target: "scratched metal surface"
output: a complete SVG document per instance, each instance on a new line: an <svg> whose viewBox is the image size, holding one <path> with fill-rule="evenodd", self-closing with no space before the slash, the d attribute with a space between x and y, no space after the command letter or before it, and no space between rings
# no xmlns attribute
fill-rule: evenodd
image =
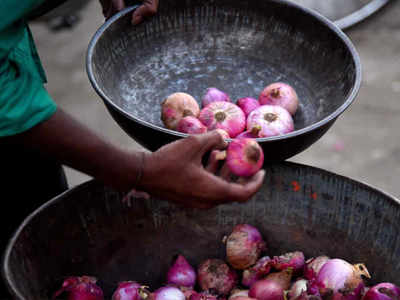
<svg viewBox="0 0 400 300"><path fill-rule="evenodd" d="M148 201L131 199L130 203L121 203L122 195L96 182L92 181L73 189L53 200L33 214L18 231L8 247L5 259L5 267L8 283L15 288L17 299L49 299L49 295L58 287L65 276L86 274L96 276L108 297L120 280L137 280L154 288L164 283L166 271L176 254L183 254L194 265L207 258L215 257L224 258L224 246L221 241L224 235L228 234L235 224L247 222L259 228L268 244L267 255L278 255L288 251L302 250L307 257L324 254L345 259L353 263L365 262L373 277L373 282L389 281L399 284L400 264L398 258L400 254L400 208L397 200L375 189L358 182L315 168L292 163L284 163L268 166L266 179L262 188L250 202L242 204L229 204L207 211L185 210L158 199Z"/></svg>
<svg viewBox="0 0 400 300"><path fill-rule="evenodd" d="M202 1L194 0L182 2L174 0L167 0L160 3L160 11L157 16L137 27L128 26L131 14L123 16L108 27L96 41L89 64L93 70L92 79L103 94L115 105L124 112L140 120L162 128L163 124L160 119L160 104L171 93L181 91L193 95L199 103L207 87L214 86L226 91L235 100L247 96L257 98L264 87L270 83L277 81L284 81L292 85L298 93L301 100L299 109L295 116L295 130L302 129L326 118L343 105L356 83L357 78L354 58L345 44L335 33L321 22L300 11L275 1Z"/></svg>

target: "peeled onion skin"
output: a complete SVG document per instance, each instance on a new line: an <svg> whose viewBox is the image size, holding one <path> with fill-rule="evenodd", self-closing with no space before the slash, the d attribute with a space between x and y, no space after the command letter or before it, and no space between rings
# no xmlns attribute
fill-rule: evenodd
<svg viewBox="0 0 400 300"><path fill-rule="evenodd" d="M143 300L147 298L150 293L147 291L145 286L143 286L138 283L134 281L124 281L119 283L117 288L114 292L112 296L112 300Z"/></svg>
<svg viewBox="0 0 400 300"><path fill-rule="evenodd" d="M232 299L240 296L241 297L245 297L249 298L248 297L249 290L233 289L231 292L231 294L228 299L228 300L232 300Z"/></svg>
<svg viewBox="0 0 400 300"><path fill-rule="evenodd" d="M251 177L259 171L263 165L264 159L264 154L262 149L260 145L254 139L242 138L238 138L240 139L235 139L228 145L227 152L226 162L228 167L232 173L238 176L243 177ZM252 260L252 264L256 263ZM247 268L248 266L244 267Z"/></svg>
<svg viewBox="0 0 400 300"><path fill-rule="evenodd" d="M264 256L257 261L256 264L249 268L243 271L242 280L242 285L249 287L255 282L259 280L270 272L271 268L271 258L267 256Z"/></svg>
<svg viewBox="0 0 400 300"><path fill-rule="evenodd" d="M321 255L323 256L314 257L307 260L305 265L304 268L304 277L309 280L315 278L318 274L319 271L322 267L330 258L327 256Z"/></svg>
<svg viewBox="0 0 400 300"><path fill-rule="evenodd" d="M194 98L191 95L184 93L179 92L169 95L162 103L161 119L167 129L177 130L178 124L181 119L187 116L191 116L198 117L200 112L200 108L198 104Z"/></svg>
<svg viewBox="0 0 400 300"><path fill-rule="evenodd" d="M231 291L237 284L237 276L236 272L227 265L223 260L217 259L208 259L201 263L198 268L198 282L201 289L212 294L216 294L222 296L228 295Z"/></svg>
<svg viewBox="0 0 400 300"><path fill-rule="evenodd" d="M65 292L68 296L67 297L68 300L103 300L104 298L103 292L101 288L96 285L97 280L95 277L87 276L82 276L80 277L69 277L65 279L63 283L61 288L54 293L52 299L56 299L57 297Z"/></svg>
<svg viewBox="0 0 400 300"><path fill-rule="evenodd" d="M259 101L261 105L277 105L282 107L286 109L291 115L295 114L298 108L299 100L296 91L289 85L281 82L277 82L269 85L262 91L259 97Z"/></svg>
<svg viewBox="0 0 400 300"><path fill-rule="evenodd" d="M236 269L243 270L255 264L257 261L261 253L267 247L258 229L248 224L239 224L234 227L232 233L227 237L226 242L226 257L228 262L232 267Z"/></svg>
<svg viewBox="0 0 400 300"><path fill-rule="evenodd" d="M308 282L307 280L303 278L299 278L292 284L289 291L288 292L287 297L288 295L288 300L294 300L298 297L304 292L307 292L307 286Z"/></svg>
<svg viewBox="0 0 400 300"><path fill-rule="evenodd" d="M342 291L340 292L346 291L350 292L357 288L363 282L362 275L370 279L370 275L364 264L358 264L352 265L346 261L342 259L335 258L329 260L323 265L318 274L316 280L321 295L328 293Z"/></svg>
<svg viewBox="0 0 400 300"><path fill-rule="evenodd" d="M392 283L387 282L383 282L373 286L367 291L362 299L363 300L399 300L400 298L400 287L399 287Z"/></svg>
<svg viewBox="0 0 400 300"><path fill-rule="evenodd" d="M294 251L296 252L290 252L280 256L276 256L273 258L272 265L275 269L279 270L283 270L290 267L293 268L293 274L297 274L303 270L305 265L305 258L303 252L299 251Z"/></svg>
<svg viewBox="0 0 400 300"><path fill-rule="evenodd" d="M265 277L265 279L260 280L254 283L250 288L249 293L249 297L255 298L258 300L284 300L285 291L289 289L291 281L292 275L292 270L293 269L289 268L279 272L271 273Z"/></svg>

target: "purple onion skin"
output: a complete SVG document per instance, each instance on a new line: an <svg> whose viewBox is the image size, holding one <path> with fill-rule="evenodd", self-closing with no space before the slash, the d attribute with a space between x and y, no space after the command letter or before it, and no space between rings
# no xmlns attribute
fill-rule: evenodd
<svg viewBox="0 0 400 300"><path fill-rule="evenodd" d="M264 256L257 261L255 265L243 271L242 280L242 285L249 287L254 283L259 280L270 272L271 268L271 263L272 261L270 257L266 256Z"/></svg>
<svg viewBox="0 0 400 300"><path fill-rule="evenodd" d="M237 275L235 271L226 264L223 260L217 259L207 259L200 264L198 268L198 274L197 278L200 287L203 291L220 296L224 296L228 295L231 291L237 284Z"/></svg>
<svg viewBox="0 0 400 300"><path fill-rule="evenodd" d="M290 289L288 293L288 296L289 300L293 300L299 297L303 292L307 292L307 286L308 282L307 280L303 278L299 278L292 284Z"/></svg>
<svg viewBox="0 0 400 300"><path fill-rule="evenodd" d="M216 88L212 87L211 87L207 89L205 94L202 99L202 106L205 107L211 103L213 102L222 101L227 102L231 102L231 100L228 94Z"/></svg>
<svg viewBox="0 0 400 300"><path fill-rule="evenodd" d="M316 278L316 275L317 277L319 271L322 267L330 258L327 256L317 256L319 257L312 258L307 260L305 265L304 268L304 277L309 280Z"/></svg>
<svg viewBox="0 0 400 300"><path fill-rule="evenodd" d="M59 295L65 292L67 293L67 300L104 300L103 290L98 286L96 284L97 279L93 277L87 276L82 276L80 277L70 277L65 280L62 285L61 289L55 292L52 299L56 299Z"/></svg>
<svg viewBox="0 0 400 300"><path fill-rule="evenodd" d="M250 288L249 293L249 297L254 298L258 300L284 300L284 292L290 288L290 286L292 275L292 270L290 268L282 271L269 274L266 278L258 281L253 284Z"/></svg>
<svg viewBox="0 0 400 300"><path fill-rule="evenodd" d="M178 288L173 286L166 286L158 289L151 295L151 300L186 300L184 293Z"/></svg>
<svg viewBox="0 0 400 300"><path fill-rule="evenodd" d="M192 287L196 284L196 273L194 269L181 254L180 254L174 263L168 271L167 276L167 283L177 285L177 286Z"/></svg>
<svg viewBox="0 0 400 300"><path fill-rule="evenodd" d="M387 282L383 282L371 287L366 293L362 299L363 300L399 300L400 298L400 288L397 286L391 283Z"/></svg>
<svg viewBox="0 0 400 300"><path fill-rule="evenodd" d="M239 224L234 227L232 233L228 237L226 241L226 252L227 260L232 267L236 269L243 270L255 264L257 261L261 253L266 247L265 243L260 233L257 228L248 224Z"/></svg>
<svg viewBox="0 0 400 300"><path fill-rule="evenodd" d="M112 296L112 300L142 300L142 299L139 292L142 287L139 283L132 281L122 281L124 282L120 282L117 288L114 292Z"/></svg>
<svg viewBox="0 0 400 300"><path fill-rule="evenodd" d="M217 300L217 296L210 294L206 292L200 292L202 293L197 293L192 295L190 298L190 300Z"/></svg>
<svg viewBox="0 0 400 300"><path fill-rule="evenodd" d="M294 299L299 300L322 300L322 297L319 295L311 295L306 292L301 293L297 298Z"/></svg>
<svg viewBox="0 0 400 300"><path fill-rule="evenodd" d="M280 256L275 256L273 259L272 265L275 269L279 270L283 270L289 268L289 267L293 268L294 275L299 273L304 269L305 263L305 258L303 252L299 251L294 251L296 252L290 252Z"/></svg>

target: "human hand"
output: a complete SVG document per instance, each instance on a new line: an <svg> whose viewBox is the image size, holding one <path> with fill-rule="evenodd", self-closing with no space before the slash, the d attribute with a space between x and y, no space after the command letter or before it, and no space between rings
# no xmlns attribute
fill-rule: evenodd
<svg viewBox="0 0 400 300"><path fill-rule="evenodd" d="M219 153L215 150L220 150L226 148L227 144L222 137L216 130L205 134L190 136L167 145L152 153L145 154L143 175L138 186L139 189L187 207L204 208L211 208L222 203L233 202L243 202L248 200L258 191L262 184L265 172L261 170L251 178L242 184L230 182L220 177L215 175L218 169L217 164L219 160L218 155L211 155L207 166L203 167L202 160L203 156L209 151L214 150L212 154Z"/></svg>
<svg viewBox="0 0 400 300"><path fill-rule="evenodd" d="M132 16L132 24L135 25L143 21L144 18L149 17L157 13L158 4L158 0L144 0L141 6L138 7L134 12ZM126 7L125 0L99 0L102 7L105 18L108 19L116 13L120 11Z"/></svg>

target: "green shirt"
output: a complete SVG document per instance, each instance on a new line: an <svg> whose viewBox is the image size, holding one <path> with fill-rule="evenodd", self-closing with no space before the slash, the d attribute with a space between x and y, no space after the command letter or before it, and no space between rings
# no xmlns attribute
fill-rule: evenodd
<svg viewBox="0 0 400 300"><path fill-rule="evenodd" d="M45 0L0 0L0 137L8 136L18 134L31 128L43 121L48 119L56 110L56 105L47 92L43 85L46 83L46 77L36 50L30 30L25 19L29 12Z"/></svg>

